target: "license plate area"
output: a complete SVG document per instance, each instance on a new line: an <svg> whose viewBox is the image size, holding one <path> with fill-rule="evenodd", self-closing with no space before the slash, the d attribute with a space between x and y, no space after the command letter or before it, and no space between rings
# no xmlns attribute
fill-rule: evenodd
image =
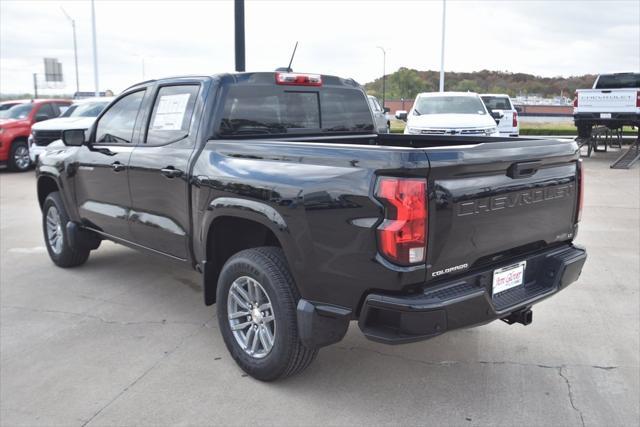
<svg viewBox="0 0 640 427"><path fill-rule="evenodd" d="M600 113L600 118L603 119L611 119L612 115L611 113Z"/></svg>
<svg viewBox="0 0 640 427"><path fill-rule="evenodd" d="M493 296L514 288L523 285L526 265L526 261L521 261L521 262L497 269L493 271L492 294Z"/></svg>

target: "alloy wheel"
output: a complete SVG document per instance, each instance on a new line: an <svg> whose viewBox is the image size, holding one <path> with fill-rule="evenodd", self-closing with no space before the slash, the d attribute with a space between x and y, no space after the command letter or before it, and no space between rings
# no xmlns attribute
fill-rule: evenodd
<svg viewBox="0 0 640 427"><path fill-rule="evenodd" d="M55 206L51 206L47 212L46 218L46 222L47 240L52 251L57 255L58 255L62 252L63 240L64 239L61 220L59 212Z"/></svg>
<svg viewBox="0 0 640 427"><path fill-rule="evenodd" d="M16 166L19 170L24 170L28 168L30 164L29 150L26 146L20 145L22 146L17 147L14 153L14 162Z"/></svg>
<svg viewBox="0 0 640 427"><path fill-rule="evenodd" d="M257 280L246 276L235 279L229 290L227 300L227 310L229 325L237 343L249 356L256 358L262 358L269 354L275 342L276 326L273 307L267 293Z"/></svg>

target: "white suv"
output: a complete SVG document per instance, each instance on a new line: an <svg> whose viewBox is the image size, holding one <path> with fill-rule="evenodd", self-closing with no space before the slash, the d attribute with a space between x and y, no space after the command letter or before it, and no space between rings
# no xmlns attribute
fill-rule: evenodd
<svg viewBox="0 0 640 427"><path fill-rule="evenodd" d="M59 117L34 124L31 129L31 134L28 139L29 153L32 162L36 163L39 155L46 150L47 146L53 142L61 139L62 131L69 129L89 129L97 117L114 98L112 97L98 97L96 98L89 98L76 101Z"/></svg>
<svg viewBox="0 0 640 427"><path fill-rule="evenodd" d="M513 105L508 94L481 94L480 96L490 112L499 113L503 115L503 117L499 119L498 130L501 136L519 137L519 129L518 114Z"/></svg>
<svg viewBox="0 0 640 427"><path fill-rule="evenodd" d="M436 135L453 135L500 136L496 122L477 93L465 92L434 92L418 94L412 108L407 116L407 123L404 133L409 134Z"/></svg>

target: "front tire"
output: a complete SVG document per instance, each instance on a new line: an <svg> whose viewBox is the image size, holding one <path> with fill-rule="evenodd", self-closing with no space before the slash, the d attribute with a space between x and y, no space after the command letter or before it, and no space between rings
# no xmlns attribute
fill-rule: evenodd
<svg viewBox="0 0 640 427"><path fill-rule="evenodd" d="M22 172L26 171L30 168L31 164L29 153L28 145L26 141L22 140L17 140L12 143L9 155L8 166L11 171Z"/></svg>
<svg viewBox="0 0 640 427"><path fill-rule="evenodd" d="M296 313L296 308L300 297L281 249L274 247L261 247L241 251L230 258L225 264L219 277L217 290L218 312L218 322L225 343L231 355L236 362L246 373L259 380L272 381L293 375L305 369L313 360L319 350L306 348L299 340Z"/></svg>
<svg viewBox="0 0 640 427"><path fill-rule="evenodd" d="M91 250L89 245L80 238L76 238L72 245L68 234L67 225L70 221L61 199L59 192L52 192L47 197L43 205L43 229L45 244L51 260L59 267L68 268L78 266L84 264L87 260Z"/></svg>

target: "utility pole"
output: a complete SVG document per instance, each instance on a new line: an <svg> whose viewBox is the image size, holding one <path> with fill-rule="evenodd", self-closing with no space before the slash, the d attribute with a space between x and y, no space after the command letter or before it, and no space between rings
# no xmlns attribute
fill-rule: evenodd
<svg viewBox="0 0 640 427"><path fill-rule="evenodd" d="M61 8L63 13L70 22L72 26L73 35L74 53L75 66L76 86L76 93L80 92L79 91L79 78L78 63L77 42L76 33L75 20L70 17L62 7Z"/></svg>
<svg viewBox="0 0 640 427"><path fill-rule="evenodd" d="M445 42L445 34L446 0L443 0L442 5L443 3L442 16L442 33L441 56L441 63L440 74L439 91L444 93L444 64Z"/></svg>
<svg viewBox="0 0 640 427"><path fill-rule="evenodd" d="M384 48L380 46L376 47L381 50L383 54L383 67L382 88L382 103L383 111L385 107L386 95L386 52Z"/></svg>
<svg viewBox="0 0 640 427"><path fill-rule="evenodd" d="M37 99L38 95L37 78L37 73L33 73L33 77L34 91L34 99Z"/></svg>
<svg viewBox="0 0 640 427"><path fill-rule="evenodd" d="M96 26L95 11L95 7L94 0L91 0L92 31L93 51L94 72L94 76L95 94L96 97L100 96L99 88L98 71L97 43L96 38Z"/></svg>
<svg viewBox="0 0 640 427"><path fill-rule="evenodd" d="M245 33L244 4L244 0L235 0L235 54L236 72L245 72Z"/></svg>

